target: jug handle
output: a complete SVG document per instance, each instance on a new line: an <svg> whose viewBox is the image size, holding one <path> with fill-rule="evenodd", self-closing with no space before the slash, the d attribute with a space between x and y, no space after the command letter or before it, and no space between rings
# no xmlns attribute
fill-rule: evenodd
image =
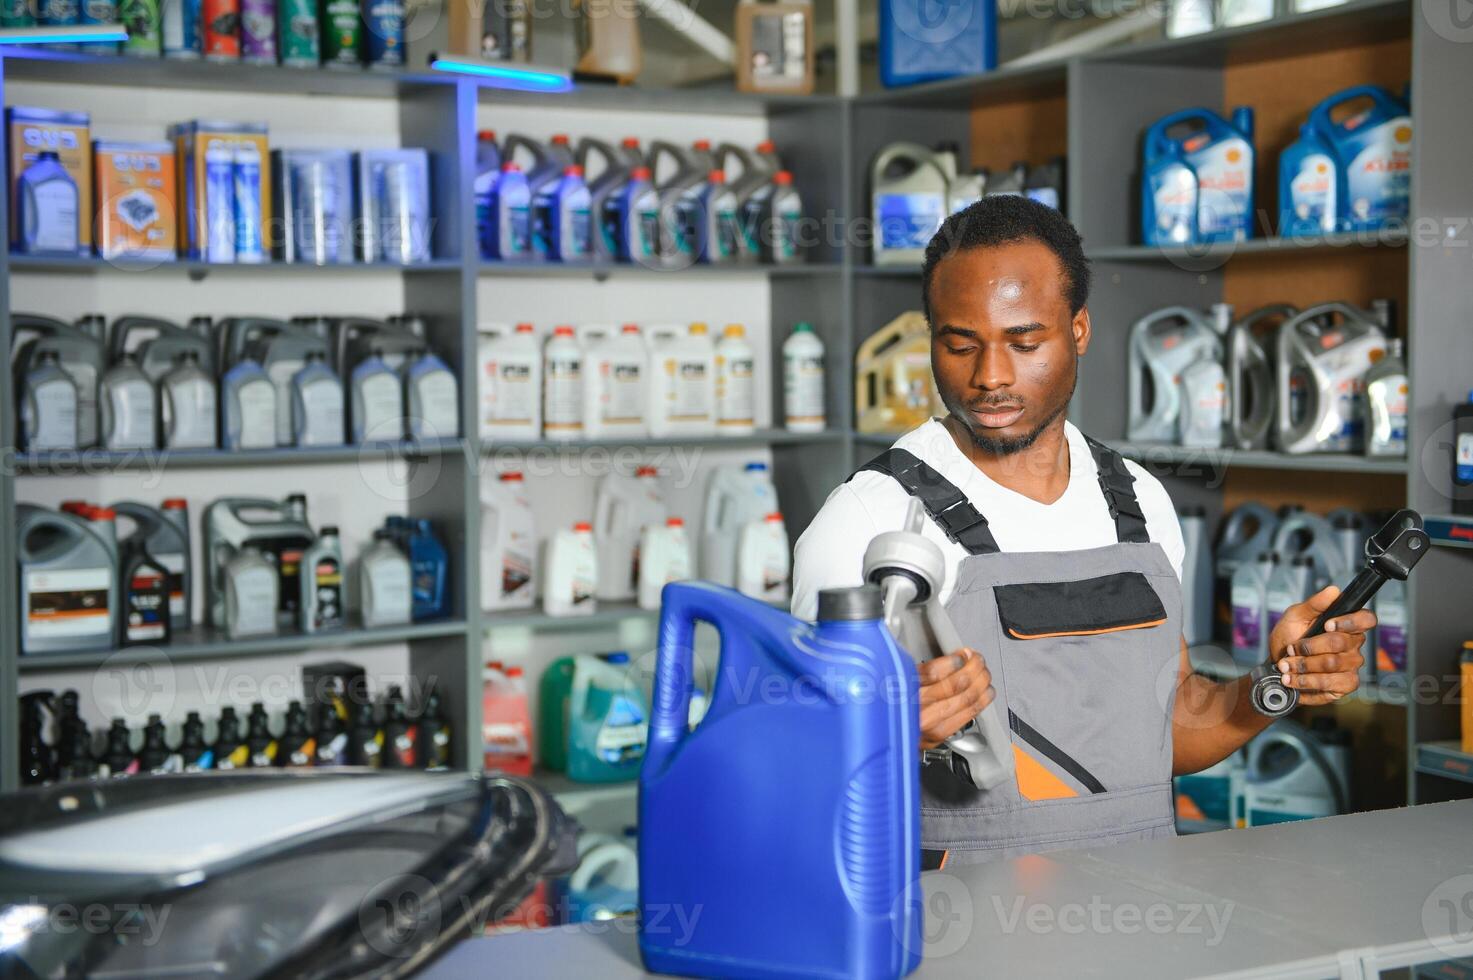
<svg viewBox="0 0 1473 980"><path fill-rule="evenodd" d="M932 153L926 147L913 143L902 142L890 145L875 158L871 165L871 185L875 182L876 177L883 175L893 161L901 157L913 157L916 161L916 169L931 165L924 160ZM871 194L874 189L872 185Z"/></svg>
<svg viewBox="0 0 1473 980"><path fill-rule="evenodd" d="M1338 134L1347 132L1343 125L1334 121L1332 117L1333 111L1340 106L1359 98L1369 98L1380 107L1401 111L1401 106L1393 104L1385 91L1378 86L1370 85L1360 85L1345 90L1336 96L1333 102L1327 101L1318 106L1311 114L1309 121L1311 127L1321 126Z"/></svg>
<svg viewBox="0 0 1473 980"><path fill-rule="evenodd" d="M1148 132L1150 148L1158 156L1177 141L1167 137L1168 130L1181 123L1195 120L1199 120L1210 123L1211 117L1200 108L1187 108L1171 114L1157 121Z"/></svg>

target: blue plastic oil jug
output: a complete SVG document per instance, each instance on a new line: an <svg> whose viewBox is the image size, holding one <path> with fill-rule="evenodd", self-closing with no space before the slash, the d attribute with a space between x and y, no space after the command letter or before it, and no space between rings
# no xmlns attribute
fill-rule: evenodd
<svg viewBox="0 0 1473 980"><path fill-rule="evenodd" d="M448 554L444 546L435 535L430 521L422 519L415 521L408 538L408 553L411 569L412 595L412 619L417 622L448 617L450 613L450 591L448 585L449 563Z"/></svg>
<svg viewBox="0 0 1473 980"><path fill-rule="evenodd" d="M1405 221L1409 214L1409 191L1412 145L1412 124L1408 102L1377 86L1355 86L1334 94L1317 105L1302 128L1300 138L1282 153L1279 168L1280 235L1307 235L1338 231L1374 230ZM1334 117L1337 109L1359 100L1366 105L1337 122Z"/></svg>
<svg viewBox="0 0 1473 980"><path fill-rule="evenodd" d="M880 0L879 19L880 69L883 86L896 87L962 75L983 73L996 67L996 0Z"/></svg>
<svg viewBox="0 0 1473 980"><path fill-rule="evenodd" d="M875 586L820 592L818 622L811 625L728 588L690 581L664 587L649 743L639 781L641 942L644 965L653 972L726 977L896 977L915 970L921 958L919 739L916 674L912 661L883 627L880 594ZM696 622L713 625L721 641L720 663L706 716L694 730L688 725Z"/></svg>
<svg viewBox="0 0 1473 980"><path fill-rule="evenodd" d="M582 655L575 659L568 716L567 776L578 782L614 782L631 780L637 776L645 752L648 729L648 714L643 694L631 669L627 652L616 652L600 656Z"/></svg>
<svg viewBox="0 0 1473 980"><path fill-rule="evenodd" d="M1300 138L1284 150L1279 160L1279 199L1280 205L1279 234L1284 237L1327 234L1340 229L1339 191L1340 169L1329 146L1307 122L1300 130Z"/></svg>
<svg viewBox="0 0 1473 980"><path fill-rule="evenodd" d="M1252 236L1254 188L1253 111L1248 107L1236 107L1231 123L1207 108L1190 108L1168 115L1151 126L1145 135L1142 198L1142 232L1145 245L1174 246L1244 240Z"/></svg>

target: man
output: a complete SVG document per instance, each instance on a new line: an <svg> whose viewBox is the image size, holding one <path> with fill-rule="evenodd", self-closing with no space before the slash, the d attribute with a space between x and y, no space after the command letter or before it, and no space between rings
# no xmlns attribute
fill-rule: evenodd
<svg viewBox="0 0 1473 980"><path fill-rule="evenodd" d="M1246 680L1220 685L1192 673L1180 629L1183 540L1172 503L1159 481L1083 434L1064 418L1091 338L1088 265L1077 230L1057 211L1021 197L987 197L948 219L926 249L921 298L931 328L933 372L948 415L902 435L890 450L835 489L796 546L793 611L812 620L819 589L859 584L864 551L874 535L901 527L912 496L927 506L924 532L946 555L947 581L941 597L967 648L919 665L921 748L937 747L996 699L1011 735L1016 779L982 792L940 760L923 765L923 840L928 864L987 860L1044 850L1169 836L1174 833L1171 777L1215 765L1270 724L1251 708ZM1288 611L1271 633L1271 658L1304 705L1328 704L1357 689L1363 637L1376 621L1368 610L1338 618L1321 637L1301 636L1339 592L1332 586ZM1113 325L1106 343L1125 344L1123 325Z"/></svg>

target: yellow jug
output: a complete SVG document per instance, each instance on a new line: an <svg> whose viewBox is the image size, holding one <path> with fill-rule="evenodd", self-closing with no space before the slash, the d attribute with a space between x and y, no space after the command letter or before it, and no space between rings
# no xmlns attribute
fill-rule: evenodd
<svg viewBox="0 0 1473 980"><path fill-rule="evenodd" d="M945 414L931 371L931 340L929 326L922 312L908 310L861 343L856 359L855 397L858 433L903 433L925 422L933 416Z"/></svg>

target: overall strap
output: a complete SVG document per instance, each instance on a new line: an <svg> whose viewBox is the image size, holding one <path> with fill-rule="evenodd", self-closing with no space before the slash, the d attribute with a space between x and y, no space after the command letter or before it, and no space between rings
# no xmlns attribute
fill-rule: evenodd
<svg viewBox="0 0 1473 980"><path fill-rule="evenodd" d="M1150 541L1146 519L1140 507L1134 487L1135 479L1126 466L1124 458L1116 451L1086 435L1085 440L1096 462L1100 487L1116 527L1118 542L1146 543Z"/></svg>
<svg viewBox="0 0 1473 980"><path fill-rule="evenodd" d="M891 448L864 465L856 472L875 471L888 476L897 481L907 494L920 500L928 513L950 540L960 545L971 555L999 553L999 549L985 518L959 489L927 464L906 450Z"/></svg>

